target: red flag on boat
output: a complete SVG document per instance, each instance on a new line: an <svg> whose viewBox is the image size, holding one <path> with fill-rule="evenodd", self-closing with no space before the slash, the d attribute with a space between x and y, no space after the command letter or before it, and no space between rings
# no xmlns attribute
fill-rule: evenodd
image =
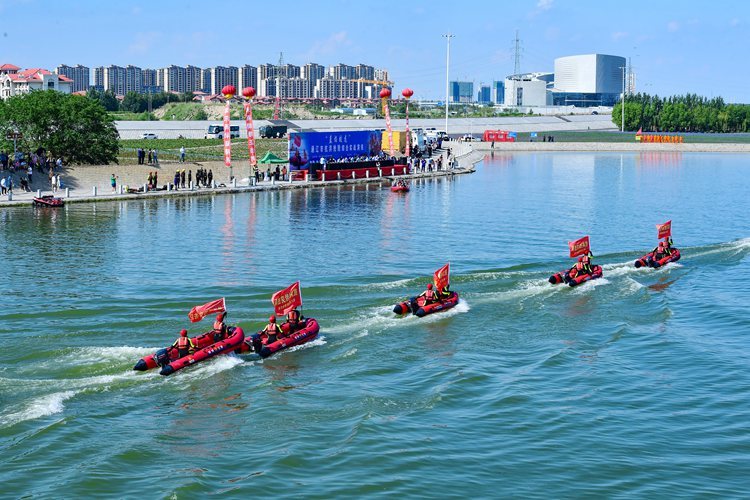
<svg viewBox="0 0 750 500"><path fill-rule="evenodd" d="M299 281L298 281L288 287L273 294L271 299L274 306L275 312L278 315L283 315L288 313L298 307L302 305L302 301Z"/></svg>
<svg viewBox="0 0 750 500"><path fill-rule="evenodd" d="M588 254L590 250L589 245L589 236L585 236L573 242L568 242L569 246L570 256L572 258L582 255Z"/></svg>
<svg viewBox="0 0 750 500"><path fill-rule="evenodd" d="M671 237L671 220L664 223L656 225L658 233L658 239Z"/></svg>
<svg viewBox="0 0 750 500"><path fill-rule="evenodd" d="M433 278L435 286L439 290L441 290L449 284L450 263L448 263L442 267L434 272L434 277Z"/></svg>
<svg viewBox="0 0 750 500"><path fill-rule="evenodd" d="M225 302L225 298L221 298L205 304L203 305L193 307L188 315L191 322L197 322L201 320L206 316L213 313L222 312L226 311Z"/></svg>

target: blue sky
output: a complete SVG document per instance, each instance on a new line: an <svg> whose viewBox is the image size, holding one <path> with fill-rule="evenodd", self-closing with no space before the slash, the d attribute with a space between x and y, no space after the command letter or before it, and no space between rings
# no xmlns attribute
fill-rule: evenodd
<svg viewBox="0 0 750 500"><path fill-rule="evenodd" d="M631 57L639 91L662 95L694 93L710 97L721 96L729 102L750 103L750 56L750 2L736 0L717 2L641 0L614 2L604 0L432 1L386 2L334 0L271 2L145 1L45 0L0 0L0 63L53 69L58 64L97 66L113 64L157 68L171 64L207 66L276 63L282 50L285 62L301 65L309 61L327 65L364 63L389 70L397 92L408 85L419 99L441 99L445 92L446 43L442 33L452 32L450 76L454 79L474 81L476 85L503 78L514 71L513 40L517 29L522 43L521 71L552 71L555 57L596 52Z"/></svg>

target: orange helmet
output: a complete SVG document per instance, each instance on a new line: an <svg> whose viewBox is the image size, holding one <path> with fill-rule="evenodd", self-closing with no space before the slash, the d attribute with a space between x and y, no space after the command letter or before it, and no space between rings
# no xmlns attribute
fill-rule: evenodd
<svg viewBox="0 0 750 500"><path fill-rule="evenodd" d="M276 318L275 315L271 315L269 318L269 322L271 323L275 323L276 322Z"/></svg>
<svg viewBox="0 0 750 500"><path fill-rule="evenodd" d="M182 337L186 337L187 335L187 331L186 329L182 329L180 332L180 336Z"/></svg>
<svg viewBox="0 0 750 500"><path fill-rule="evenodd" d="M433 288L433 284L432 283L428 283L427 288L427 289L431 290Z"/></svg>

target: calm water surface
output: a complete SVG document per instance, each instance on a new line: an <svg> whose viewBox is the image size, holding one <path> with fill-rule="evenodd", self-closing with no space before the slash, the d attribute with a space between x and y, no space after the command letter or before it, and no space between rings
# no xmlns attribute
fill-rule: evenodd
<svg viewBox="0 0 750 500"><path fill-rule="evenodd" d="M750 179L747 155L605 154L550 153L488 156L475 174L417 182L405 197L378 185L331 187L317 190L70 205L59 211L19 208L0 210L0 253L3 264L0 317L0 496L158 498L235 497L538 497L747 497L750 493L750 287L748 283L750 243ZM168 377L130 370L137 359L175 340L191 306L225 295L232 321L250 332L259 329L271 311L270 294L298 279L303 283L304 312L322 324L320 339L263 361L250 357L221 357ZM450 260L453 286L465 299L454 310L422 319L395 317L390 311L394 302L423 289L434 270ZM575 289L548 284L546 277L570 264L566 241L588 234L605 277ZM674 243L684 251L682 261L659 270L634 269L633 261L656 244L655 224L672 218ZM190 327L191 334L210 328L207 321Z"/></svg>

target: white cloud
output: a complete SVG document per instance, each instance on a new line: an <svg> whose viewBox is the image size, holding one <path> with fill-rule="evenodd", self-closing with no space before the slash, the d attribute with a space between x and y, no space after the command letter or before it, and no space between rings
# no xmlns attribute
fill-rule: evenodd
<svg viewBox="0 0 750 500"><path fill-rule="evenodd" d="M334 53L344 47L348 47L352 46L352 42L348 37L348 33L345 31L335 33L331 34L328 38L314 42L307 53L310 60L314 59L323 55Z"/></svg>
<svg viewBox="0 0 750 500"><path fill-rule="evenodd" d="M549 10L552 6L554 0L538 0L536 7L539 11Z"/></svg>
<svg viewBox="0 0 750 500"><path fill-rule="evenodd" d="M144 54L150 51L163 35L159 32L136 32L133 40L127 49L130 54Z"/></svg>
<svg viewBox="0 0 750 500"><path fill-rule="evenodd" d="M680 28L680 24L676 21L671 21L667 24L667 28L669 32L675 32L679 30Z"/></svg>
<svg viewBox="0 0 750 500"><path fill-rule="evenodd" d="M611 36L614 41L618 41L628 37L628 32L613 32Z"/></svg>

